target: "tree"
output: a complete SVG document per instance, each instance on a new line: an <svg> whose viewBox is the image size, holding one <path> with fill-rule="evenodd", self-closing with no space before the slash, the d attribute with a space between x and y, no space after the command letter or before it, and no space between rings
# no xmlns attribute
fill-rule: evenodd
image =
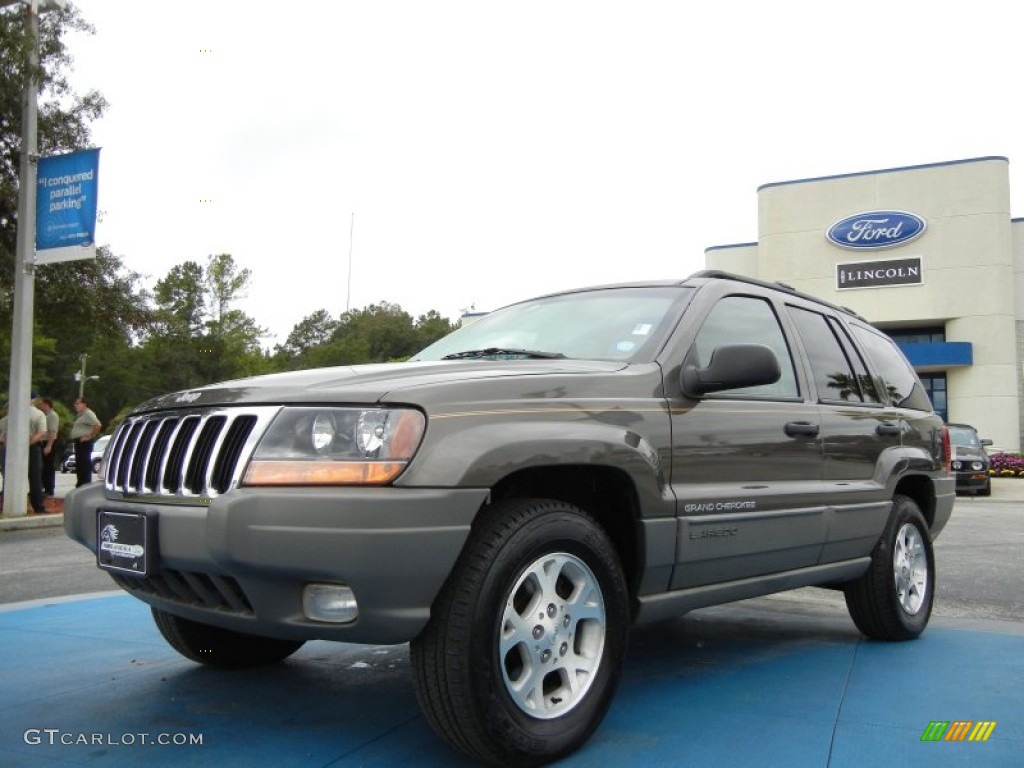
<svg viewBox="0 0 1024 768"><path fill-rule="evenodd" d="M166 277L157 281L154 290L154 296L157 306L155 331L164 337L186 339L197 336L203 332L206 303L203 282L203 269L197 262L187 261L171 268Z"/></svg>
<svg viewBox="0 0 1024 768"><path fill-rule="evenodd" d="M35 304L36 330L33 357L33 383L38 389L70 403L78 393L79 387L72 377L79 368L82 353L89 354L89 368L101 376L100 382L89 386L89 398L97 413L112 413L137 400L138 372L136 362L139 341L146 333L153 319L148 294L139 286L140 276L125 269L121 260L106 247L99 247L96 259L45 265L37 269Z"/></svg>
<svg viewBox="0 0 1024 768"><path fill-rule="evenodd" d="M423 315L414 323L412 317L398 305L386 301L343 313L338 320L332 319L326 310L321 309L305 318L293 328L285 344L278 346L274 360L277 369L292 369L398 361L403 360L454 329L453 325L434 309Z"/></svg>
<svg viewBox="0 0 1024 768"><path fill-rule="evenodd" d="M189 388L225 379L265 372L270 366L258 342L266 332L251 317L231 306L243 296L251 278L251 270L238 268L230 254L209 256L205 267L193 261L187 261L172 268L165 277L157 282L154 292L156 321L145 343L145 365L152 379L163 381L163 391Z"/></svg>
<svg viewBox="0 0 1024 768"><path fill-rule="evenodd" d="M338 321L334 320L325 309L320 309L305 318L294 326L285 343L279 347L280 351L291 357L299 357L316 347L321 346L329 342L339 325Z"/></svg>
<svg viewBox="0 0 1024 768"><path fill-rule="evenodd" d="M416 352L424 348L455 330L457 326L441 315L435 310L431 310L417 319L415 326L418 342Z"/></svg>

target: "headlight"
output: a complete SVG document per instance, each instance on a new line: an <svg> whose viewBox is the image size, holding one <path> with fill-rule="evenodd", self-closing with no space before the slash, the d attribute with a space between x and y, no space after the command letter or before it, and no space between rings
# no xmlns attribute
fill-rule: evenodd
<svg viewBox="0 0 1024 768"><path fill-rule="evenodd" d="M984 463L980 461L974 461L971 465L972 471L980 471L984 469Z"/></svg>
<svg viewBox="0 0 1024 768"><path fill-rule="evenodd" d="M260 441L247 468L241 484L249 486L284 485L379 485L391 482L402 472L417 450L425 430L425 417L418 411L406 408L345 408L289 407L281 410Z"/></svg>
<svg viewBox="0 0 1024 768"><path fill-rule="evenodd" d="M961 462L959 461L953 461L951 464L952 469L955 471L960 471L961 469Z"/></svg>

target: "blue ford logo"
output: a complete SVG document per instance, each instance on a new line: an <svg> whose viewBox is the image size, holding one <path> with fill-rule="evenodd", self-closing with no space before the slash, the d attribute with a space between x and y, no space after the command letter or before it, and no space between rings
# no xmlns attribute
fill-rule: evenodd
<svg viewBox="0 0 1024 768"><path fill-rule="evenodd" d="M827 238L833 243L841 247L853 249L877 249L898 246L915 239L924 233L927 225L922 218L912 213L888 210L859 213L836 222L827 232Z"/></svg>

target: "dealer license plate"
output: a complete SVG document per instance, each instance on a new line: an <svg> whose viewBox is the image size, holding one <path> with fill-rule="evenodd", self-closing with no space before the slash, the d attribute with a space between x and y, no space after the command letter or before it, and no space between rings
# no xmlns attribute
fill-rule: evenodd
<svg viewBox="0 0 1024 768"><path fill-rule="evenodd" d="M97 564L102 569L141 576L147 576L155 560L155 536L156 518L140 513L117 512L100 509L97 519L98 526L97 547Z"/></svg>

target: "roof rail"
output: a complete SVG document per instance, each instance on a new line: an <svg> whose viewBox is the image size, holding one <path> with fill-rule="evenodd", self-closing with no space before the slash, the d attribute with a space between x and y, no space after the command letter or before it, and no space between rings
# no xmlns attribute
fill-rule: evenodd
<svg viewBox="0 0 1024 768"><path fill-rule="evenodd" d="M777 290L781 290L842 312L866 323L870 322L863 317L849 308L834 304L818 297L799 291L789 284L779 281L771 282L732 273L721 270L701 270L692 274L690 278L725 279Z"/></svg>

